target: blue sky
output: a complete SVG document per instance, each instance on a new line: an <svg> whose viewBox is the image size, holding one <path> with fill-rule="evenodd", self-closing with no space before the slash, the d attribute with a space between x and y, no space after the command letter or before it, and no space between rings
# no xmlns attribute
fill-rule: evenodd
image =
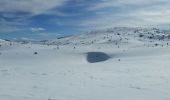
<svg viewBox="0 0 170 100"><path fill-rule="evenodd" d="M17 38L40 39L50 39L55 38L58 36L65 35L76 34L84 32L91 30L107 28L114 27L152 27L169 28L170 24L170 0L0 0L0 38Z"/></svg>

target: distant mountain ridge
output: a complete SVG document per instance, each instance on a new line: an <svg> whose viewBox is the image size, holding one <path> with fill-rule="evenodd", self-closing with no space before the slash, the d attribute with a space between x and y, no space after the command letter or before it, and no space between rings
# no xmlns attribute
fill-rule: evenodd
<svg viewBox="0 0 170 100"><path fill-rule="evenodd" d="M107 28L105 29L88 31L80 34L71 35L67 36L59 37L57 39L51 40L41 40L41 41L30 39L24 38L12 40L7 40L8 41L11 42L16 42L25 44L26 43L35 43L53 45L87 45L99 43L111 43L126 42L130 40L136 39L140 41L151 41L149 40L156 41L169 41L170 39L170 30L164 30L156 28L151 28L129 27L116 27L112 28ZM5 40L1 39L0 38L0 42L4 42Z"/></svg>
<svg viewBox="0 0 170 100"><path fill-rule="evenodd" d="M79 34L67 37L58 38L58 39L51 41L48 42L48 44L57 45L69 45L67 44L74 45L82 44L86 45L98 43L111 43L122 42L126 42L130 40L136 39L140 41L151 41L149 40L158 41L170 40L170 30L163 30L156 28L142 28L136 27L138 28L119 27L114 27L116 28L109 28L101 30L95 30L83 33L84 34Z"/></svg>

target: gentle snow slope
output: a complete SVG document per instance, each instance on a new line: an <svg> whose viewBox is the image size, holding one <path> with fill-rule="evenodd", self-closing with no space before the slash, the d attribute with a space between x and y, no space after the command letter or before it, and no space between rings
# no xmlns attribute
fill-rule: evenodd
<svg viewBox="0 0 170 100"><path fill-rule="evenodd" d="M142 47L127 49L129 48L118 48L112 47L108 45L103 45L99 50L98 46L80 46L75 49L71 46L62 46L59 50L55 49L55 46L31 45L20 45L12 46L11 49L1 50L2 55L0 55L0 99L3 100L114 100L112 99L119 100L166 100L170 99L170 79L169 75L170 71L170 62L169 64L170 54L169 55L170 47L158 47L154 48ZM86 59L86 53L90 51L102 51L113 57L104 62L92 63L88 63ZM33 54L38 51L37 55Z"/></svg>
<svg viewBox="0 0 170 100"><path fill-rule="evenodd" d="M117 33L117 31L112 33L86 34L88 35L83 34L78 36L74 36L52 41L52 45L27 44L9 43L5 44L3 40L1 43L2 45L0 48L0 100L170 100L170 54L170 50L169 41L159 40L155 39L149 39L144 36L139 38L137 34L130 33L134 30L129 29L130 32L127 32L120 34ZM89 63L88 60L96 62ZM37 52L38 54L34 53Z"/></svg>

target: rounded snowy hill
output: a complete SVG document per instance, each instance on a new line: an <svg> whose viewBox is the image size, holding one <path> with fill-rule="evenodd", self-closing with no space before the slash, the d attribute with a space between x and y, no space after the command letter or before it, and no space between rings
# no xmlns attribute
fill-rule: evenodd
<svg viewBox="0 0 170 100"><path fill-rule="evenodd" d="M170 55L170 41L169 37L170 33L169 30L162 30L154 28L150 29L134 28L127 28L124 27L120 28L113 28L88 32L86 33L65 37L61 37L52 41L42 41L36 42L29 40L26 44L23 40L11 42L10 41L0 40L1 47L0 48L0 100L125 100L169 100L170 96L170 86L169 88L170 80L170 61L169 63Z"/></svg>

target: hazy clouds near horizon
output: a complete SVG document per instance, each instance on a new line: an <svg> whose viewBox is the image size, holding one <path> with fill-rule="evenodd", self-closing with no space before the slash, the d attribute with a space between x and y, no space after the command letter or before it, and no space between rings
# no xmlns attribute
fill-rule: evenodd
<svg viewBox="0 0 170 100"><path fill-rule="evenodd" d="M170 0L49 0L51 1L43 0L0 0L0 36L4 36L8 37L8 36L16 38L19 37L50 37L58 36L58 34L70 34L79 33L91 29L100 29L110 27L124 26L129 27L169 27L170 22L169 18L170 18Z"/></svg>

